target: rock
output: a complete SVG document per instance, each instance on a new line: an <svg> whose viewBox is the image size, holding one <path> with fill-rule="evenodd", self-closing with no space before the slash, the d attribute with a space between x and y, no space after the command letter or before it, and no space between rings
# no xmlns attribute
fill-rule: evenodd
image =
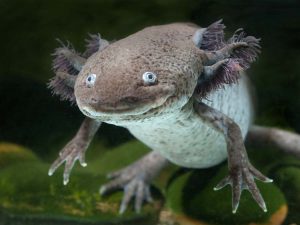
<svg viewBox="0 0 300 225"><path fill-rule="evenodd" d="M11 143L5 142L0 142L0 169L1 169L9 165L10 165L21 162L28 161L34 161L38 160L37 156L31 151L28 149L19 145Z"/></svg>

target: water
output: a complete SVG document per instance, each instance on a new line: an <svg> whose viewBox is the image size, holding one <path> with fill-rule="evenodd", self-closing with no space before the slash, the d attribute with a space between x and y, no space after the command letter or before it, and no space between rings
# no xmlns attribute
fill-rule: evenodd
<svg viewBox="0 0 300 225"><path fill-rule="evenodd" d="M257 167L276 180L273 185L258 183L268 204L269 214L265 214L256 206L248 193L244 193L238 213L234 217L230 211L230 188L215 193L210 190L226 172L226 164L203 171L187 171L171 166L156 182L153 191L155 198L155 207L148 205L143 208L143 213L139 215L133 214L131 207L124 216L117 216L118 206L122 196L120 192L101 199L98 193L99 186L106 181L105 173L127 165L147 152L148 148L137 142L133 141L133 137L124 129L103 124L87 153L88 168L81 168L78 164L72 172L70 182L66 187L62 185L62 168L51 178L46 175L51 162L57 157L58 152L75 134L83 118L77 107L52 96L45 83L54 75L51 69L51 53L60 44L54 39L69 40L79 52L84 50L84 41L88 33L101 33L102 37L108 40L118 40L147 26L178 21L193 22L203 27L223 17L228 37L237 28L243 27L247 33L261 38L262 53L259 59L251 68L248 73L253 82L257 98L257 109L256 124L279 127L300 133L300 66L300 4L297 0L283 1L276 0L250 1L209 1L205 0L197 1L154 0L150 1L122 1L110 0L96 1L64 0L60 1L16 0L2 0L0 4L1 33L0 76L0 203L1 207L0 224L99 224L155 224L159 214L162 219L161 224L173 224L177 221L182 224L196 224L196 220L208 223L238 224L273 218L273 224L278 224L288 211L287 218L283 224L300 224L300 162L273 149L255 148L250 149L250 157ZM165 197L166 207L162 209L162 192Z"/></svg>

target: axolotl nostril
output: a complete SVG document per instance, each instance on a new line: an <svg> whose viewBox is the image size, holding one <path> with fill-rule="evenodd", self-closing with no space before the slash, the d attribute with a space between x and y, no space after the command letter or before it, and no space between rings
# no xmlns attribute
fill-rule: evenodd
<svg viewBox="0 0 300 225"><path fill-rule="evenodd" d="M124 196L120 209L120 213L124 212L131 198L135 197L135 209L139 213L143 201L151 201L149 186L154 177L170 162L182 166L192 168L206 168L216 165L228 158L229 175L222 180L214 189L218 190L228 184L232 186L232 201L233 213L237 210L242 190L248 189L259 206L265 211L268 210L253 178L266 182L272 181L257 170L249 161L244 145L244 140L252 122L253 112L253 105L247 78L242 71L247 69L260 52L259 40L252 36L248 36L239 28L229 40L224 39L224 26L219 20L204 29L192 24L180 23L148 27L121 40L110 43L97 35L91 35L86 51L80 54L68 46L63 46L55 50L53 66L56 75L49 84L54 93L75 103L86 117L74 138L67 144L49 170L49 176L65 161L64 184L68 184L70 171L77 159L85 167L85 152L95 133L103 122L127 128L135 137L154 150L127 168L108 174L112 181L102 186L100 190L101 194L119 188L124 188Z"/></svg>

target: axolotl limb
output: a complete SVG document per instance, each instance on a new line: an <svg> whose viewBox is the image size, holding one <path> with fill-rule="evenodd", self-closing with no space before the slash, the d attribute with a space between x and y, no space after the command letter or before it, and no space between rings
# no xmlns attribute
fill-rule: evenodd
<svg viewBox="0 0 300 225"><path fill-rule="evenodd" d="M261 142L267 140L284 149L280 144L272 139L272 134L279 135L282 139L289 138L300 140L298 136L284 131L278 132L268 128L251 127L253 112L253 105L247 78L242 71L247 69L260 52L259 40L252 36L248 36L239 28L229 40L225 40L223 31L225 27L220 20L204 29L192 24L178 23L149 27L118 41L110 43L97 35L92 35L88 42L86 51L82 54L78 53L69 45L58 48L54 54L53 68L56 75L50 82L50 86L55 94L76 104L86 118L74 138L63 148L58 158L52 165L49 171L49 175L53 174L58 167L65 162L64 184L68 183L71 170L78 159L82 166L86 165L84 156L90 142L102 122L125 127L138 139L154 150L128 167L107 175L112 180L101 187L100 192L104 194L117 189L124 189L124 195L119 212L124 213L131 199L135 197L135 210L140 212L143 201L151 202L150 183L169 162L189 168L206 168L216 165L228 158L229 175L222 180L214 189L218 190L228 184L232 185L232 199L233 213L237 210L242 190L248 189L259 206L266 212L266 205L255 182L255 178L267 183L272 181L257 170L249 161L244 144L244 140L249 130L249 139L259 136ZM291 145L286 149L299 156L299 146Z"/></svg>

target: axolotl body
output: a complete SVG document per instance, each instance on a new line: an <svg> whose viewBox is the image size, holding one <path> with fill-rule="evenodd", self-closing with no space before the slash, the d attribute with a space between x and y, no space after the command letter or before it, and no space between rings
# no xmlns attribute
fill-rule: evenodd
<svg viewBox="0 0 300 225"><path fill-rule="evenodd" d="M49 171L50 176L65 161L64 184L68 183L70 171L77 159L85 167L85 151L97 130L103 122L127 128L135 137L154 150L127 168L108 174L112 181L102 187L100 191L102 194L118 188L124 188L125 193L119 212L124 212L131 198L135 197L135 209L139 211L144 200L151 201L149 186L153 178L170 162L184 167L195 168L206 168L216 165L228 158L229 175L222 180L214 189L218 190L230 183L233 189L233 212L236 212L242 190L247 188L261 208L266 212L266 205L255 183L255 178L265 182L273 181L256 170L249 161L244 145L244 140L252 122L253 108L249 82L243 72L256 58L260 49L259 40L239 30L226 42L223 31L224 26L219 20L206 28L201 28L193 24L179 23L149 27L118 41L110 43L99 36L92 36L86 52L80 55L73 49L64 46L56 50L54 64L55 77L49 84L55 93L76 103L80 110L86 117L77 134L61 152L59 158L54 162Z"/></svg>

